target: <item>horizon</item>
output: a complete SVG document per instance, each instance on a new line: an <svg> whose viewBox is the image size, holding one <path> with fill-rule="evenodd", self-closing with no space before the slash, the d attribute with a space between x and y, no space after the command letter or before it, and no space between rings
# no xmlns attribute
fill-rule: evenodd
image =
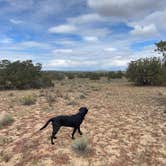
<svg viewBox="0 0 166 166"><path fill-rule="evenodd" d="M155 43L166 38L166 0L161 0L157 1L153 0L141 0L137 2L133 0L121 0L117 1L111 0L72 0L67 2L64 0L43 0L39 1L31 0L24 1L18 0L1 0L0 3L0 46L0 60L7 59L11 61L31 59L35 63L41 63L44 71L78 71L82 72L107 71L116 71L120 70L125 71L129 62L141 58L159 56L161 56L154 51L155 47Z"/></svg>

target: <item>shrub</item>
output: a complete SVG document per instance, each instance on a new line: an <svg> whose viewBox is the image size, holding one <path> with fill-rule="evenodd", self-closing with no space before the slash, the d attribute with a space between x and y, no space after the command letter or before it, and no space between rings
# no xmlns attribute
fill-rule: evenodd
<svg viewBox="0 0 166 166"><path fill-rule="evenodd" d="M12 124L14 121L13 117L10 115L9 114L5 114L2 118L1 120L0 118L0 128L1 128L8 125Z"/></svg>
<svg viewBox="0 0 166 166"><path fill-rule="evenodd" d="M164 57L160 58L155 58L157 57L149 58L139 59L135 61L130 62L130 63L127 70L127 75L130 80L134 82L138 85L166 85L166 41L161 41L157 43L155 43L155 44L157 48L154 50L156 51Z"/></svg>
<svg viewBox="0 0 166 166"><path fill-rule="evenodd" d="M112 71L108 73L108 79L112 79L121 78L125 75L124 74L122 71L118 71L116 72Z"/></svg>
<svg viewBox="0 0 166 166"><path fill-rule="evenodd" d="M3 60L1 61L0 62L0 88L3 89L20 89L39 88L44 87L51 86L53 85L50 78L46 77L41 70L42 66L38 63L34 65L31 60L22 61L22 62L19 61L11 62L7 60Z"/></svg>
<svg viewBox="0 0 166 166"><path fill-rule="evenodd" d="M88 145L88 141L86 137L81 137L81 138L74 140L71 146L74 152L75 151L77 153L81 154L85 154L90 152L90 146Z"/></svg>
<svg viewBox="0 0 166 166"><path fill-rule="evenodd" d="M22 98L20 100L23 105L32 105L36 103L36 98L34 96L28 95L29 96L25 96Z"/></svg>
<svg viewBox="0 0 166 166"><path fill-rule="evenodd" d="M44 112L48 112L47 113L54 111L49 107L45 107L41 110Z"/></svg>
<svg viewBox="0 0 166 166"><path fill-rule="evenodd" d="M89 73L89 79L92 80L100 80L101 75L99 74L101 73L97 73L93 72L91 73Z"/></svg>
<svg viewBox="0 0 166 166"><path fill-rule="evenodd" d="M160 85L161 83L161 78L160 78L162 70L162 64L160 59L155 57L154 58L150 58L140 59L139 60L130 62L130 63L127 70L127 75L130 80L134 82L138 85Z"/></svg>
<svg viewBox="0 0 166 166"><path fill-rule="evenodd" d="M69 78L67 79L74 79L75 78L75 74L71 72L71 73L68 72L64 74Z"/></svg>
<svg viewBox="0 0 166 166"><path fill-rule="evenodd" d="M80 94L79 98L81 99L85 99L87 97L83 94Z"/></svg>
<svg viewBox="0 0 166 166"><path fill-rule="evenodd" d="M52 103L56 101L56 97L50 94L47 96L47 101L50 107L51 105L52 107Z"/></svg>
<svg viewBox="0 0 166 166"><path fill-rule="evenodd" d="M77 102L73 100L73 101L68 102L68 105L74 105L72 106L79 104Z"/></svg>

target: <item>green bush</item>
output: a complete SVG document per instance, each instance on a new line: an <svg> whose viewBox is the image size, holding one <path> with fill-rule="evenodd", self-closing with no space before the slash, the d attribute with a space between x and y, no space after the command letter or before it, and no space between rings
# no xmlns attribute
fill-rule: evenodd
<svg viewBox="0 0 166 166"><path fill-rule="evenodd" d="M116 71L118 72L114 71L112 71L108 73L108 79L112 79L121 78L125 75L124 74L122 71Z"/></svg>
<svg viewBox="0 0 166 166"><path fill-rule="evenodd" d="M160 85L161 83L161 78L160 78L162 70L162 64L160 59L155 57L154 58L150 58L140 59L139 60L130 62L130 63L127 70L127 75L130 80L134 82L138 85Z"/></svg>
<svg viewBox="0 0 166 166"><path fill-rule="evenodd" d="M4 116L0 121L0 128L1 128L8 125L12 124L14 121L13 117L11 115L8 114L4 115Z"/></svg>
<svg viewBox="0 0 166 166"><path fill-rule="evenodd" d="M97 73L93 72L88 74L88 78L91 80L100 80L100 76L101 77L100 73Z"/></svg>
<svg viewBox="0 0 166 166"><path fill-rule="evenodd" d="M20 61L11 62L7 60L4 60L0 61L0 88L3 89L24 89L35 88L39 88L47 86L52 86L51 79L45 76L41 71L42 66L38 63L35 65L33 64L31 60L24 61L20 62Z"/></svg>
<svg viewBox="0 0 166 166"><path fill-rule="evenodd" d="M24 96L24 97L20 99L20 101L22 104L23 105L32 105L36 103L36 98L34 96L28 95L29 96Z"/></svg>
<svg viewBox="0 0 166 166"><path fill-rule="evenodd" d="M141 85L166 85L166 41L161 41L157 43L155 43L155 44L157 48L154 50L156 51L161 54L162 54L163 58L156 58L158 57L149 58L139 59L135 61L130 62L130 63L127 70L127 77L132 81L136 83L134 84Z"/></svg>

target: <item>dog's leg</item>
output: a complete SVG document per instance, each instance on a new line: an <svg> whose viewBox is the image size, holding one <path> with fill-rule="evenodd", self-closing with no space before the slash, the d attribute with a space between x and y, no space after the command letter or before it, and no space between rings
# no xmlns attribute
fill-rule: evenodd
<svg viewBox="0 0 166 166"><path fill-rule="evenodd" d="M76 133L77 128L74 128L73 131L72 135L72 139L76 139L74 137L75 131Z"/></svg>
<svg viewBox="0 0 166 166"><path fill-rule="evenodd" d="M78 131L81 136L83 134L80 129L80 127L78 127Z"/></svg>
<svg viewBox="0 0 166 166"><path fill-rule="evenodd" d="M60 128L60 126L53 126L53 130L51 138L51 144L54 144L53 139L55 139L57 137L55 136Z"/></svg>

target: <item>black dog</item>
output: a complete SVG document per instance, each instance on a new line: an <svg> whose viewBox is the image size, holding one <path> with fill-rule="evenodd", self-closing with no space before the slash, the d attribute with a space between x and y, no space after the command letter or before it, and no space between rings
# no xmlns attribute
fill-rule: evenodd
<svg viewBox="0 0 166 166"><path fill-rule="evenodd" d="M63 115L52 118L47 121L47 122L40 130L44 129L50 122L52 122L53 130L51 138L51 143L54 144L53 139L56 139L56 136L55 136L62 125L63 126L75 128L73 130L72 136L72 139L74 139L74 135L77 129L80 135L82 135L82 133L80 129L80 126L82 122L83 121L86 114L87 114L88 110L86 107L81 107L79 110L79 112L77 114L69 116L65 116Z"/></svg>

